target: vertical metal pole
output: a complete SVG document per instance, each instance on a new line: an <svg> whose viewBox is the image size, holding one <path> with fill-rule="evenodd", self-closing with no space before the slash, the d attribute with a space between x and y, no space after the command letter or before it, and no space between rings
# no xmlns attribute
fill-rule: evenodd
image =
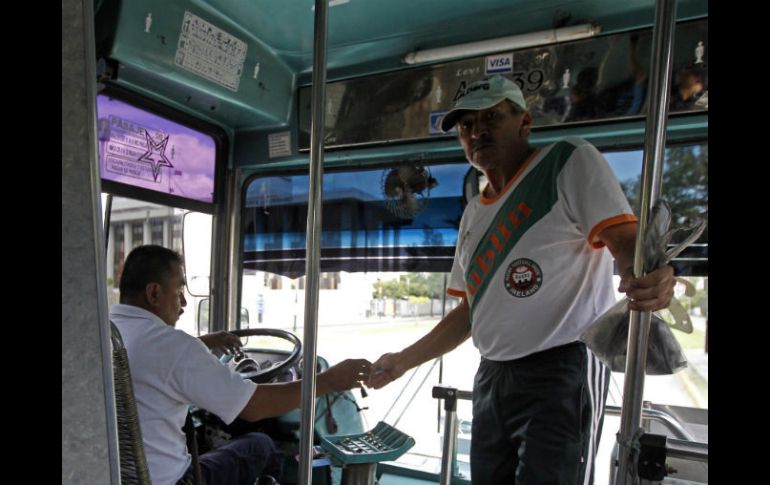
<svg viewBox="0 0 770 485"><path fill-rule="evenodd" d="M107 194L106 201L106 206L104 212L104 222L103 229L105 236L105 252L109 247L109 232L111 216L111 211L113 196L112 194Z"/></svg>
<svg viewBox="0 0 770 485"><path fill-rule="evenodd" d="M227 169L223 179L221 189L225 195L223 203L218 203L212 220L210 286L210 314L208 332L213 332L221 330L232 330L236 328L234 315L240 315L237 299L236 285L231 277L231 273L236 273L237 264L233 262L238 257L237 253L238 243L236 222L239 215L240 197L239 177L235 170ZM233 313L232 305L236 305Z"/></svg>
<svg viewBox="0 0 770 485"><path fill-rule="evenodd" d="M673 42L676 13L676 0L657 0L650 67L651 71L648 88L650 104L646 124L641 187L641 204L634 259L634 276L643 276L643 238L652 208L661 191L669 92L671 84L671 67L673 55ZM641 424L641 413L651 312L630 311L628 346L621 417L621 426L618 440L621 445L628 443ZM631 449L620 445L619 461L615 485L630 485L638 482L638 477L632 476Z"/></svg>
<svg viewBox="0 0 770 485"><path fill-rule="evenodd" d="M303 359L304 371L301 389L301 411L299 485L310 485L312 478L312 451L315 409L317 334L317 318L320 263L320 240L322 224L322 213L323 151L326 77L326 39L328 0L315 0L314 39L314 53L312 77L312 113L308 218L307 223L306 267L307 284L305 291L304 343Z"/></svg>
<svg viewBox="0 0 770 485"><path fill-rule="evenodd" d="M227 180L227 221L226 225L227 241L226 264L224 272L220 277L227 280L227 288L226 319L227 325L225 330L240 329L240 321L241 293L239 285L240 273L235 269L240 267L242 253L239 236L240 232L240 208L241 204L240 183L240 168L228 171Z"/></svg>
<svg viewBox="0 0 770 485"><path fill-rule="evenodd" d="M445 418L444 435L440 476L440 485L450 485L452 479L455 460L455 452L457 436L457 416L456 412L457 404L457 397L455 392L455 395L445 398Z"/></svg>
<svg viewBox="0 0 770 485"><path fill-rule="evenodd" d="M445 273L443 277L442 307L442 312L441 319L443 320L446 314L446 301L447 279L447 274ZM438 357L439 361L439 372L438 385L441 385L443 382L443 355ZM440 423L441 405L440 401L437 401L437 434L440 430Z"/></svg>

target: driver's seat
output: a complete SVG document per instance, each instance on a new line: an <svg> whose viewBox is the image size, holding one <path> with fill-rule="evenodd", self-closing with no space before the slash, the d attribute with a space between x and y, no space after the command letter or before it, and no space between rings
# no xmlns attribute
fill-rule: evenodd
<svg viewBox="0 0 770 485"><path fill-rule="evenodd" d="M122 338L118 329L112 321L110 321L113 369L118 435L121 483L135 485L151 485L149 471L146 459L131 378L127 352L123 344Z"/></svg>

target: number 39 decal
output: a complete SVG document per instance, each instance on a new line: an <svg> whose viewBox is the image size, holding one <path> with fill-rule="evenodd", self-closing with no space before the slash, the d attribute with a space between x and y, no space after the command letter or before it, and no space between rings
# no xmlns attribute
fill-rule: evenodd
<svg viewBox="0 0 770 485"><path fill-rule="evenodd" d="M516 82L523 91L533 92L538 90L543 85L544 74L542 70L537 69L524 72L526 71L515 71L512 73L514 82Z"/></svg>

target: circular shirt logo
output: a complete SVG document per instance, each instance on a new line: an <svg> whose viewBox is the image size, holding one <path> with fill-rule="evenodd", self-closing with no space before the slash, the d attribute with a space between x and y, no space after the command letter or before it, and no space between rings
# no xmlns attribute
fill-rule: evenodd
<svg viewBox="0 0 770 485"><path fill-rule="evenodd" d="M509 293L516 297L528 297L538 291L542 284L542 271L538 264L531 260L526 258L514 260L508 267L505 274L505 286Z"/></svg>

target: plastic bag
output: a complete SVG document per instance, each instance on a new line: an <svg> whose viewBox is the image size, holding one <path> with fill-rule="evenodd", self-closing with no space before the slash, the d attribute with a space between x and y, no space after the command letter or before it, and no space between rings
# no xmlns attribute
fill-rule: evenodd
<svg viewBox="0 0 770 485"><path fill-rule="evenodd" d="M706 219L701 219L687 227L668 229L671 218L671 211L667 202L659 198L652 210L652 216L644 236L644 256L645 274L667 264L701 235L706 226ZM618 302L601 316L583 332L580 338L613 372L625 372L630 311L627 307L627 299ZM686 367L687 361L677 340L666 322L653 312L651 319L646 366L646 375L665 375L672 374ZM681 231L690 231L684 241L667 251L668 245L674 234Z"/></svg>

